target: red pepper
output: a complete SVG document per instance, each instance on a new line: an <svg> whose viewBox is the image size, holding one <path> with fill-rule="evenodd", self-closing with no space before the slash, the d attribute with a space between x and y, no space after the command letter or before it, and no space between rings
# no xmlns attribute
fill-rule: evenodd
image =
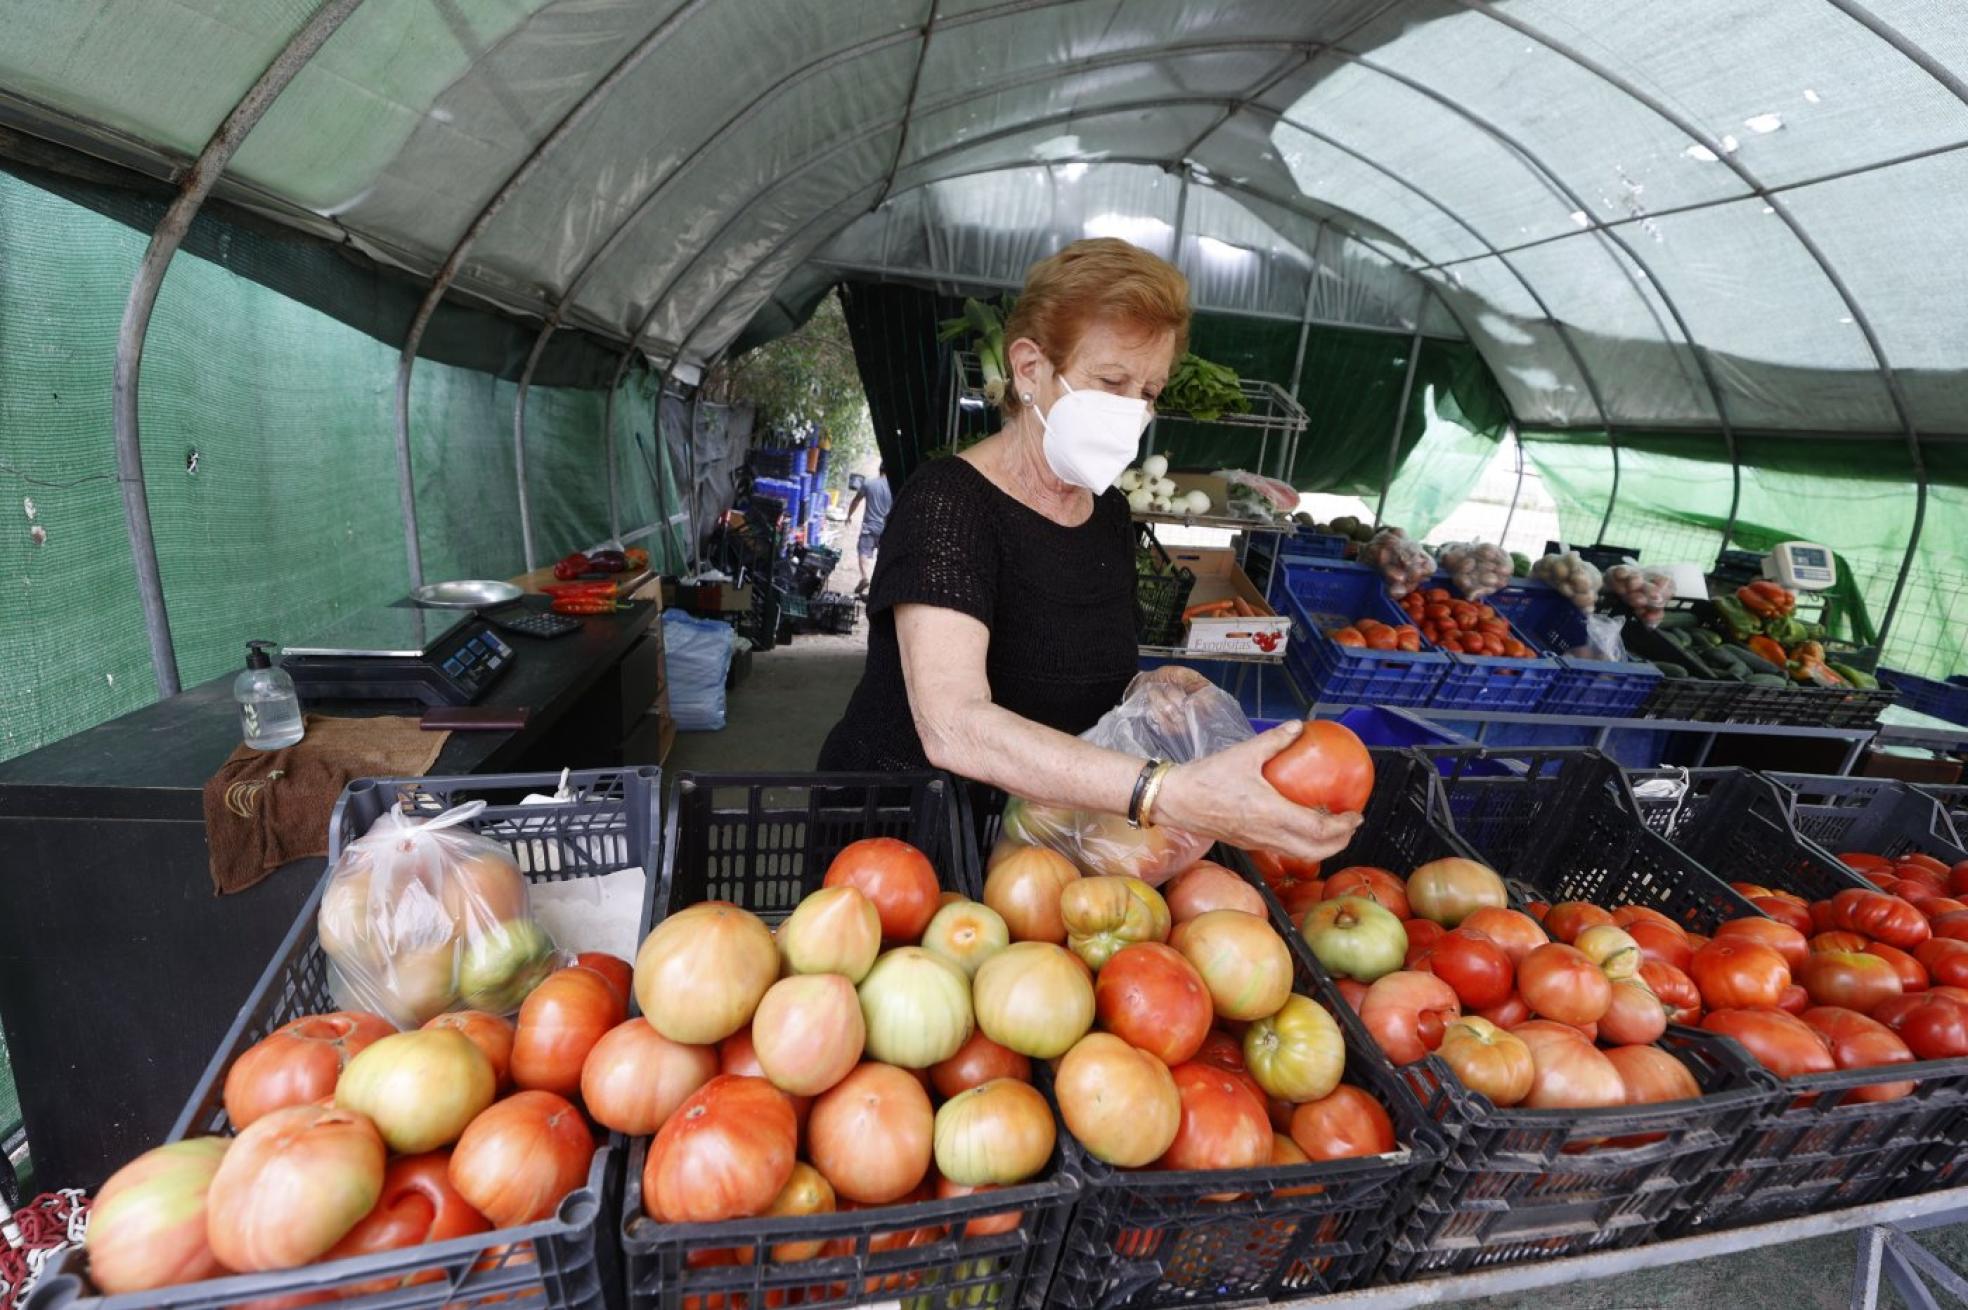
<svg viewBox="0 0 1968 1310"><path fill-rule="evenodd" d="M626 607L612 596L584 595L557 597L551 607L555 613L578 616L587 616L613 613Z"/></svg>
<svg viewBox="0 0 1968 1310"><path fill-rule="evenodd" d="M590 570L590 559L582 552L574 552L557 562L553 567L554 576L558 579L571 580Z"/></svg>
<svg viewBox="0 0 1968 1310"><path fill-rule="evenodd" d="M580 582L561 582L548 584L541 589L544 593L557 597L597 595L612 598L617 592L617 584L611 580Z"/></svg>

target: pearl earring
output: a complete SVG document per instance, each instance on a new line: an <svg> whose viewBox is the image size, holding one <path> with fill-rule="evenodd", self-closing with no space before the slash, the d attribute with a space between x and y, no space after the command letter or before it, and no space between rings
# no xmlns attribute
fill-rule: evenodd
<svg viewBox="0 0 1968 1310"><path fill-rule="evenodd" d="M1022 399L1024 403L1029 404L1033 403L1033 397L1031 393L1022 393Z"/></svg>

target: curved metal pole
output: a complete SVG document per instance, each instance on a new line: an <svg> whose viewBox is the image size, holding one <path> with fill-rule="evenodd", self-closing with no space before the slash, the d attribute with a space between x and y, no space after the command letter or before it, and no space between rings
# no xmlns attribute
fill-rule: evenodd
<svg viewBox="0 0 1968 1310"><path fill-rule="evenodd" d="M112 391L114 443L126 526L135 566L152 666L160 697L176 696L181 687L151 523L143 467L138 405L142 355L149 323L166 271L203 203L241 143L302 68L360 4L362 0L323 0L228 114L179 181L179 192L155 228L131 286L117 338Z"/></svg>
<svg viewBox="0 0 1968 1310"><path fill-rule="evenodd" d="M905 154L916 109L922 74L936 25L941 0L930 0L921 29L921 42L914 65L906 97L902 128L882 189L870 207L871 211L879 206L891 186Z"/></svg>
<svg viewBox="0 0 1968 1310"><path fill-rule="evenodd" d="M607 466L607 483L609 530L611 540L619 541L621 534L618 483L618 460L614 414L616 397L635 351L631 348L622 351L605 399L603 420L604 456Z"/></svg>
<svg viewBox="0 0 1968 1310"><path fill-rule="evenodd" d="M711 0L686 0L626 53L608 72L583 95L538 143L467 226L434 277L414 315L399 358L396 381L396 443L406 536L406 554L413 588L423 582L421 551L417 528L409 424L412 371L424 331L474 245L515 194L564 140L577 130L604 98L683 23ZM524 492L522 484L522 517L524 529Z"/></svg>
<svg viewBox="0 0 1968 1310"><path fill-rule="evenodd" d="M1704 147L1774 212L1816 263L1864 337L1892 403L1902 423L1916 477L1917 497L1907 556L1895 584L1878 632L1882 643L1902 597L1908 569L1920 541L1928 500L1927 475L1916 422L1902 385L1869 318L1829 258L1781 198L1764 187L1754 174L1710 133L1669 104L1598 61L1485 0L1458 0L1465 8L1481 14L1542 45L1620 91Z"/></svg>
<svg viewBox="0 0 1968 1310"><path fill-rule="evenodd" d="M1349 50L1333 49L1331 55L1398 83L1452 113L1520 157L1556 196L1568 204L1573 212L1590 215L1591 210L1584 196L1517 138L1489 120L1432 87ZM1740 496L1739 461L1735 433L1719 383L1689 324L1664 283L1630 242L1621 234L1594 222L1589 230L1624 253L1654 289L1686 343L1713 403L1732 469L1734 488L1722 545L1726 550L1733 528ZM1646 297L1635 288L1644 305Z"/></svg>
<svg viewBox="0 0 1968 1310"><path fill-rule="evenodd" d="M513 446L515 477L525 570L530 573L537 567L530 515L530 501L526 473L525 436L525 405L531 377L543 353L551 332L550 327L537 335L522 370L516 389L514 403Z"/></svg>

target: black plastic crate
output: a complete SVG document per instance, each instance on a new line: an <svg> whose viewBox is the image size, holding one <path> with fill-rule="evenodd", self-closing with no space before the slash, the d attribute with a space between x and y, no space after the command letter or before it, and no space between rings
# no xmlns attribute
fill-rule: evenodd
<svg viewBox="0 0 1968 1310"><path fill-rule="evenodd" d="M86 1268L82 1252L66 1252L51 1277L37 1288L34 1306L121 1310L142 1307L212 1310L262 1298L348 1290L364 1282L425 1276L433 1281L363 1298L363 1305L396 1310L485 1305L506 1299L553 1308L603 1306L618 1278L616 1243L604 1236L620 1203L623 1152L603 1144L591 1163L587 1184L566 1196L553 1218L521 1227L275 1273L240 1275L120 1297L92 1297L80 1276ZM462 825L509 848L529 882L567 880L641 867L653 888L657 866L658 770L646 769L575 772L567 782L576 799L548 805L520 805L525 793L553 794L561 781L559 774L353 780L331 812L329 861L399 801L410 815L431 817L468 800L485 800L488 808ZM293 1018L337 1009L328 992L327 962L316 935L316 912L328 879L325 874L216 1054L167 1140L231 1131L222 1103L224 1072L243 1051Z"/></svg>
<svg viewBox="0 0 1968 1310"><path fill-rule="evenodd" d="M1762 913L1689 856L1646 825L1618 764L1596 750L1582 748L1518 751L1467 747L1438 749L1435 756L1448 762L1441 784L1453 828L1514 884L1548 903L1588 901L1609 909L1632 904L1659 911L1691 931L1710 936L1723 921ZM1467 765L1500 763L1517 765L1507 777L1469 773Z"/></svg>
<svg viewBox="0 0 1968 1310"><path fill-rule="evenodd" d="M1750 1128L1768 1113L1772 1089L1728 1043L1700 1031L1677 1029L1660 1044L1688 1067L1705 1094L1699 1102L1593 1111L1501 1108L1465 1088L1434 1056L1398 1071L1449 1137L1449 1151L1392 1244L1380 1281L1400 1281L1642 1243L1687 1206L1710 1171L1741 1149ZM1443 822L1443 804L1454 814L1458 796L1483 798L1464 812L1483 815L1479 831L1496 840L1509 826L1518 869L1582 895L1632 888L1623 899L1700 913L1711 902L1733 909L1727 889L1709 887L1692 897L1663 894L1676 861L1671 849L1644 846L1641 854L1589 853L1591 842L1644 836L1636 814L1618 809L1617 798L1594 803L1595 823L1579 822L1564 836L1565 817L1612 769L1602 756L1578 750L1523 753L1501 774L1480 774L1475 766L1496 762L1479 748L1432 747L1403 767L1377 761L1375 794L1356 840L1334 861L1374 864L1404 874L1424 860L1457 853L1492 864L1467 832ZM1624 1147L1597 1144L1630 1136L1649 1140ZM1565 867L1566 854L1589 865L1575 874ZM1547 853L1521 829L1559 848ZM1433 762L1439 755L1451 766L1444 778ZM1611 855L1612 869L1590 869Z"/></svg>
<svg viewBox="0 0 1968 1310"><path fill-rule="evenodd" d="M621 1224L628 1305L634 1310L714 1305L844 1307L903 1296L923 1310L990 1305L1033 1308L1042 1302L1079 1183L1059 1152L1043 1177L984 1195L799 1217L665 1226L643 1214L641 1178L649 1138L630 1141ZM775 924L821 884L832 859L851 842L880 835L908 841L929 857L943 886L977 900L982 893L954 779L940 773L891 774L677 774L672 785L661 887L645 912L644 932L669 913L709 900L730 901ZM773 1262L771 1247L795 1240L839 1244L810 1261ZM965 1224L1015 1210L1021 1215L1015 1230L992 1237L962 1237ZM883 1236L934 1229L934 1238L891 1248Z"/></svg>
<svg viewBox="0 0 1968 1310"><path fill-rule="evenodd" d="M1923 1192L1936 1186L1937 1173L1968 1148L1968 1059L1954 1059L1772 1080L1780 1090L1776 1116L1751 1134L1742 1153L1714 1176L1698 1203L1672 1226L1674 1236L1718 1230ZM1867 884L1791 824L1791 793L1767 777L1739 769L1693 770L1687 798L1641 798L1642 811L1667 819L1673 842L1721 880L1753 883L1819 900ZM1865 1089L1904 1080L1916 1081L1914 1094L1892 1101L1860 1101ZM1639 780L1679 779L1677 771L1647 771Z"/></svg>
<svg viewBox="0 0 1968 1310"><path fill-rule="evenodd" d="M1179 646L1184 638L1183 612L1188 603L1195 580L1192 570L1174 564L1165 550L1145 524L1137 529L1136 568L1136 633L1139 644L1153 646Z"/></svg>
<svg viewBox="0 0 1968 1310"><path fill-rule="evenodd" d="M1746 688L1741 684L1688 677L1663 677L1639 712L1641 717L1665 720L1707 722L1726 722L1731 712L1740 701Z"/></svg>
<svg viewBox="0 0 1968 1310"><path fill-rule="evenodd" d="M1791 792L1790 819L1796 831L1832 853L1857 852L1892 858L1908 852L1924 853L1951 865L1968 859L1956 829L1939 800L1902 782L1880 778L1775 773L1766 775Z"/></svg>
<svg viewBox="0 0 1968 1310"><path fill-rule="evenodd" d="M1765 776L1742 769L1719 769L1629 771L1628 779L1645 824L1666 837L1721 881L1750 883L1803 896L1808 900L1830 899L1843 889L1871 887L1816 844L1798 835L1791 826L1789 794Z"/></svg>
<svg viewBox="0 0 1968 1310"><path fill-rule="evenodd" d="M1914 784L1915 791L1934 799L1946 813L1958 837L1964 838L1963 845L1968 847L1968 783L1948 784Z"/></svg>

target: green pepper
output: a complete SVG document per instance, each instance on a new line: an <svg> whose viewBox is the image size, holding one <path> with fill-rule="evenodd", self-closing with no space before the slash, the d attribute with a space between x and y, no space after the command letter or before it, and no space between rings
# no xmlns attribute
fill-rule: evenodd
<svg viewBox="0 0 1968 1310"><path fill-rule="evenodd" d="M1867 690L1878 690L1879 684L1872 675L1844 663L1829 663L1828 667L1856 688Z"/></svg>
<svg viewBox="0 0 1968 1310"><path fill-rule="evenodd" d="M1763 622L1763 634L1788 650L1810 640L1809 626L1793 617L1770 618Z"/></svg>
<svg viewBox="0 0 1968 1310"><path fill-rule="evenodd" d="M1744 605L1733 597L1721 596L1712 602L1728 629L1728 635L1739 643L1762 632L1761 621L1749 612Z"/></svg>

